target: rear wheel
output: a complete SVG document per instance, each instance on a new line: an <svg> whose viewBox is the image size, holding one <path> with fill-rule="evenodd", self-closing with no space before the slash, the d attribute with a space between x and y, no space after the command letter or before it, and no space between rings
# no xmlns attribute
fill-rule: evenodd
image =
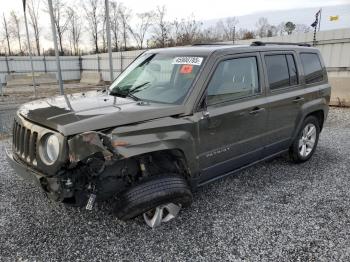
<svg viewBox="0 0 350 262"><path fill-rule="evenodd" d="M158 226L163 222L167 222L176 217L182 207L186 207L190 205L192 201L192 194L186 179L181 176L173 174L166 174L166 175L150 177L147 181L143 181L139 184L131 188L122 194L114 209L114 212L119 219L126 220L133 218L139 215L142 215L147 225L154 227Z"/></svg>
<svg viewBox="0 0 350 262"><path fill-rule="evenodd" d="M320 126L318 120L315 116L308 116L304 121L301 129L298 135L290 148L290 156L293 161L297 163L301 163L306 161L310 159L314 152L317 146L320 132Z"/></svg>

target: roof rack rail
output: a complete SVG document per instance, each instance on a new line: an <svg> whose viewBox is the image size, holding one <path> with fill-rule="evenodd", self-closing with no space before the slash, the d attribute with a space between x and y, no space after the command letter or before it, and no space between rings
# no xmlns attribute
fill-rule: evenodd
<svg viewBox="0 0 350 262"><path fill-rule="evenodd" d="M214 42L211 42L207 43L195 43L191 45L194 46L198 46L213 45L234 45L232 44L226 43Z"/></svg>
<svg viewBox="0 0 350 262"><path fill-rule="evenodd" d="M259 41L255 41L251 43L251 46L258 46L275 45L293 45L300 46L311 47L311 45L306 43L300 43L284 42L267 42Z"/></svg>

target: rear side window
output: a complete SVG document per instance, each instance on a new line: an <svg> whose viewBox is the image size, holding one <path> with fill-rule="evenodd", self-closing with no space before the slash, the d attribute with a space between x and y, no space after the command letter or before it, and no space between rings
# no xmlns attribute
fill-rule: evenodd
<svg viewBox="0 0 350 262"><path fill-rule="evenodd" d="M297 85L298 83L298 76L294 58L293 55L289 54L285 55L285 54L279 55L265 55L265 61L267 69L267 73L269 84L270 90L274 90L290 86Z"/></svg>
<svg viewBox="0 0 350 262"><path fill-rule="evenodd" d="M222 61L215 70L214 74L209 83L207 91L207 101L208 105L211 105L223 102L239 99L250 96L260 93L260 89L259 84L257 62L256 57L241 57L243 58L238 58Z"/></svg>
<svg viewBox="0 0 350 262"><path fill-rule="evenodd" d="M321 63L319 58L317 54L313 53L302 53L300 56L304 71L306 84L309 84L319 82L323 80L323 71Z"/></svg>

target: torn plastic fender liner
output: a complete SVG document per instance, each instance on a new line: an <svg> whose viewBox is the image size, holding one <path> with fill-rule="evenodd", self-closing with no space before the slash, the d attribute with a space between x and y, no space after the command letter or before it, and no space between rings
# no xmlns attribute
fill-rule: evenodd
<svg viewBox="0 0 350 262"><path fill-rule="evenodd" d="M102 141L100 136L103 135L104 139L108 139L107 143L110 143L110 137L104 134L101 134L97 132L91 131L92 132L87 132L77 135L72 138L68 140L69 150L69 158L71 163L76 163L87 158L88 157L96 153L101 152L106 160L110 160L114 154L106 145L106 141Z"/></svg>

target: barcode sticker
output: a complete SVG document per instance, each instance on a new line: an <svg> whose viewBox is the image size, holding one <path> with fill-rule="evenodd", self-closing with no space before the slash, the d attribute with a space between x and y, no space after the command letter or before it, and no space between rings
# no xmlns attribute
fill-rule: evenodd
<svg viewBox="0 0 350 262"><path fill-rule="evenodd" d="M203 61L203 57L175 57L172 63L173 64L180 64L197 65L201 65L202 61Z"/></svg>

